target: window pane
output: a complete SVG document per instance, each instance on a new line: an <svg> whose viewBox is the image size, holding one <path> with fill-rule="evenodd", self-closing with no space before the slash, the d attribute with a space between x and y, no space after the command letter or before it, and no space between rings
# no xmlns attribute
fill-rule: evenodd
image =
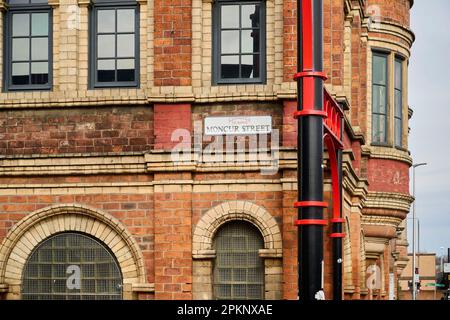
<svg viewBox="0 0 450 320"><path fill-rule="evenodd" d="M48 17L48 13L36 13L32 14L32 34L33 36L37 36L48 35L48 21L49 21Z"/></svg>
<svg viewBox="0 0 450 320"><path fill-rule="evenodd" d="M32 63L31 66L31 83L34 84L44 84L48 83L48 63L46 62L38 62L36 63Z"/></svg>
<svg viewBox="0 0 450 320"><path fill-rule="evenodd" d="M237 5L223 5L221 8L221 22L222 28L239 28L239 6Z"/></svg>
<svg viewBox="0 0 450 320"><path fill-rule="evenodd" d="M239 78L239 56L222 56L221 63L221 74L222 78Z"/></svg>
<svg viewBox="0 0 450 320"><path fill-rule="evenodd" d="M29 63L13 63L12 66L12 84L15 85L20 85L29 84Z"/></svg>
<svg viewBox="0 0 450 320"><path fill-rule="evenodd" d="M32 38L32 60L48 60L48 38Z"/></svg>
<svg viewBox="0 0 450 320"><path fill-rule="evenodd" d="M12 29L12 34L14 37L19 36L27 36L29 35L30 23L29 18L30 20L29 14L13 14L12 25L13 31Z"/></svg>
<svg viewBox="0 0 450 320"><path fill-rule="evenodd" d="M221 46L222 54L237 53L239 53L239 31L222 31L221 36Z"/></svg>
<svg viewBox="0 0 450 320"><path fill-rule="evenodd" d="M98 57L101 58L115 57L115 35L98 35L98 44L97 42L98 50Z"/></svg>
<svg viewBox="0 0 450 320"><path fill-rule="evenodd" d="M121 60L117 60L117 81L135 81L135 63L134 59L119 59Z"/></svg>
<svg viewBox="0 0 450 320"><path fill-rule="evenodd" d="M99 33L111 33L115 32L115 10L98 10L97 25L98 34Z"/></svg>
<svg viewBox="0 0 450 320"><path fill-rule="evenodd" d="M402 92L397 90L395 90L395 117L402 118Z"/></svg>
<svg viewBox="0 0 450 320"><path fill-rule="evenodd" d="M385 56L374 55L373 58L373 80L374 84L380 84L384 85L386 84L387 76L387 69L386 71L387 63L387 57Z"/></svg>
<svg viewBox="0 0 450 320"><path fill-rule="evenodd" d="M401 90L402 90L402 62L398 60L396 60L395 65L395 88Z"/></svg>
<svg viewBox="0 0 450 320"><path fill-rule="evenodd" d="M120 35L117 35L117 57L134 57L135 53L135 38L134 34L130 34L122 35L118 34Z"/></svg>
<svg viewBox="0 0 450 320"><path fill-rule="evenodd" d="M252 28L259 27L260 23L259 18L259 14L260 6L258 5L243 5L241 8L242 21L241 19L242 28Z"/></svg>
<svg viewBox="0 0 450 320"><path fill-rule="evenodd" d="M401 147L402 145L402 121L399 119L395 119L395 145Z"/></svg>
<svg viewBox="0 0 450 320"><path fill-rule="evenodd" d="M15 61L25 61L29 60L29 38L18 38L12 40L12 60Z"/></svg>
<svg viewBox="0 0 450 320"><path fill-rule="evenodd" d="M373 142L378 143L384 143L387 141L386 138L386 117L383 115L373 115Z"/></svg>
<svg viewBox="0 0 450 320"><path fill-rule="evenodd" d="M255 53L259 52L259 30L243 30L241 33L241 53Z"/></svg>
<svg viewBox="0 0 450 320"><path fill-rule="evenodd" d="M99 60L98 63L98 69L97 73L98 81L101 82L111 82L115 81L115 60Z"/></svg>
<svg viewBox="0 0 450 320"><path fill-rule="evenodd" d="M264 270L263 261L259 255L259 251L263 246L263 239L259 230L249 223L241 221L234 221L226 224L219 229L214 239L214 248L216 251L216 259L214 265L214 288L215 298L220 299L263 299L264 275ZM224 267L224 262L234 261L229 267Z"/></svg>
<svg viewBox="0 0 450 320"><path fill-rule="evenodd" d="M241 58L242 78L258 78L259 76L259 55L243 55Z"/></svg>
<svg viewBox="0 0 450 320"><path fill-rule="evenodd" d="M7 3L12 4L28 4L31 2L28 0L9 0L9 2Z"/></svg>
<svg viewBox="0 0 450 320"><path fill-rule="evenodd" d="M385 114L387 113L386 106L386 89L384 86L380 86L374 85L373 88L373 108L372 112L377 113Z"/></svg>
<svg viewBox="0 0 450 320"><path fill-rule="evenodd" d="M117 11L117 32L134 32L135 26L135 10L133 9L122 9Z"/></svg>

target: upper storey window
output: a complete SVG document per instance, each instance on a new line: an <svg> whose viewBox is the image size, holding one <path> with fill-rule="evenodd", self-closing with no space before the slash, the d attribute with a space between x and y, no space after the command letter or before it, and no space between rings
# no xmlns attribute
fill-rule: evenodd
<svg viewBox="0 0 450 320"><path fill-rule="evenodd" d="M375 144L387 144L388 112L388 54L374 53L373 56L373 67L372 90L372 142Z"/></svg>
<svg viewBox="0 0 450 320"><path fill-rule="evenodd" d="M216 84L239 83L261 83L265 82L266 75L265 38L265 1L241 1L219 0L214 3L213 32L213 59L214 81Z"/></svg>
<svg viewBox="0 0 450 320"><path fill-rule="evenodd" d="M393 146L399 148L403 148L404 126L404 88L405 82L404 71L405 59L392 52L384 52L374 51L372 54L372 144L384 146Z"/></svg>
<svg viewBox="0 0 450 320"><path fill-rule="evenodd" d="M5 44L5 90L43 90L51 88L51 44L52 40L51 23L51 9L46 0L10 0L8 4L8 10L6 15Z"/></svg>
<svg viewBox="0 0 450 320"><path fill-rule="evenodd" d="M394 142L396 147L402 147L403 145L402 141L403 131L403 60L397 57L395 60L395 86L394 90L395 94L395 98L394 107L395 105L394 120L395 140Z"/></svg>
<svg viewBox="0 0 450 320"><path fill-rule="evenodd" d="M94 4L91 14L92 21L90 34L91 40L91 72L90 74L92 87L134 87L138 86L139 36L139 21L138 8L136 2L110 1L97 0Z"/></svg>

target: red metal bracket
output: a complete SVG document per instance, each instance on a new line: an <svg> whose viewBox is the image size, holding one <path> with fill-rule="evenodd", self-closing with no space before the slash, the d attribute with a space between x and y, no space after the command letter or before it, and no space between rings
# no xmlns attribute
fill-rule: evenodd
<svg viewBox="0 0 450 320"><path fill-rule="evenodd" d="M320 78L324 80L326 80L328 79L327 75L323 72L308 71L304 70L306 71L296 73L293 79L296 81L301 78L310 77L315 77Z"/></svg>
<svg viewBox="0 0 450 320"><path fill-rule="evenodd" d="M316 201L304 201L302 202L295 202L294 205L295 208L308 207L321 207L326 208L328 207L328 203L324 202Z"/></svg>
<svg viewBox="0 0 450 320"><path fill-rule="evenodd" d="M334 233L330 235L330 238L345 238L346 236L346 234L344 233Z"/></svg>
<svg viewBox="0 0 450 320"><path fill-rule="evenodd" d="M295 221L295 225L298 226L314 225L323 226L327 226L327 224L328 224L326 220L312 219L306 219L302 220L299 220Z"/></svg>
<svg viewBox="0 0 450 320"><path fill-rule="evenodd" d="M325 118L327 117L327 113L324 111L316 110L312 108L309 108L304 110L295 112L294 115L294 119L297 119L304 116L319 116Z"/></svg>

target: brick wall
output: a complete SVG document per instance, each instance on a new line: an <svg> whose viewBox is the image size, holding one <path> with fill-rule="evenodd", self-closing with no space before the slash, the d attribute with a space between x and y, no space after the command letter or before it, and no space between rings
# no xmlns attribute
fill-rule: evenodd
<svg viewBox="0 0 450 320"><path fill-rule="evenodd" d="M396 192L405 194L409 194L409 164L403 163L397 161L381 159L370 159L368 162L368 169L369 189L370 191L387 192Z"/></svg>
<svg viewBox="0 0 450 320"><path fill-rule="evenodd" d="M297 29L297 2L293 0L284 0L283 3L283 52L284 74L284 81L292 81L293 77L296 72L297 68L297 37L296 33Z"/></svg>
<svg viewBox="0 0 450 320"><path fill-rule="evenodd" d="M84 194L72 193L70 188L57 188L47 193L41 190L28 195L20 195L0 196L0 243L16 223L34 211L57 204L77 204L86 205L106 212L119 220L133 236L142 253L148 282L154 283L154 266L153 262L154 242L153 209L153 195L140 192L120 193L88 192ZM5 184L7 180L10 185L36 184L52 183L56 184L69 183L75 183L133 181L139 180L144 181L149 180L147 176L125 176L121 177L115 176L91 176L87 177L64 177L54 178L50 177L40 178L19 178L1 179L0 184Z"/></svg>
<svg viewBox="0 0 450 320"><path fill-rule="evenodd" d="M412 1L410 0L399 0L395 1L389 0L369 0L367 8L375 9L377 6L380 10L380 12L382 21L398 23L404 26L410 26L410 15L409 13Z"/></svg>
<svg viewBox="0 0 450 320"><path fill-rule="evenodd" d="M151 108L139 107L118 107L112 108L67 109L4 111L0 112L0 155L54 154L94 152L111 152L142 151L149 150L153 142L153 117Z"/></svg>
<svg viewBox="0 0 450 320"><path fill-rule="evenodd" d="M154 104L154 117L155 149L163 149L167 150L172 148L180 142L186 143L188 147L190 144L189 137L183 135L182 141L178 141L172 142L172 135L175 130L182 129L190 131L192 130L191 119L191 105L187 104Z"/></svg>
<svg viewBox="0 0 450 320"><path fill-rule="evenodd" d="M154 69L154 82L156 86L186 86L191 84L191 45L192 23L191 0L156 0L154 3L154 20L155 24L154 43L154 58L155 62Z"/></svg>

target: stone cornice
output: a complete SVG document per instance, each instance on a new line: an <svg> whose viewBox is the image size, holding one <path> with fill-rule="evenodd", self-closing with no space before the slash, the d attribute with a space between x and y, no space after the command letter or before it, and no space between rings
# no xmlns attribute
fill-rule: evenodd
<svg viewBox="0 0 450 320"><path fill-rule="evenodd" d="M385 41L389 43L404 47L405 50L409 52L412 46L415 41L415 35L412 30L407 27L401 25L393 22L380 22L382 27L370 30L368 37L369 41L375 40L378 41ZM397 42L392 42L392 40L384 39L377 36L377 34L385 34L393 36L403 40L409 45L406 47Z"/></svg>
<svg viewBox="0 0 450 320"><path fill-rule="evenodd" d="M410 211L410 207L413 201L413 196L398 193L378 192L368 192L367 199L365 204L365 208L372 209L380 209L398 211L402 211L406 215Z"/></svg>
<svg viewBox="0 0 450 320"><path fill-rule="evenodd" d="M412 166L413 161L411 157L409 152L390 147L369 146L365 145L366 146L362 146L362 154L370 158L377 159L383 159L394 160L406 163Z"/></svg>

